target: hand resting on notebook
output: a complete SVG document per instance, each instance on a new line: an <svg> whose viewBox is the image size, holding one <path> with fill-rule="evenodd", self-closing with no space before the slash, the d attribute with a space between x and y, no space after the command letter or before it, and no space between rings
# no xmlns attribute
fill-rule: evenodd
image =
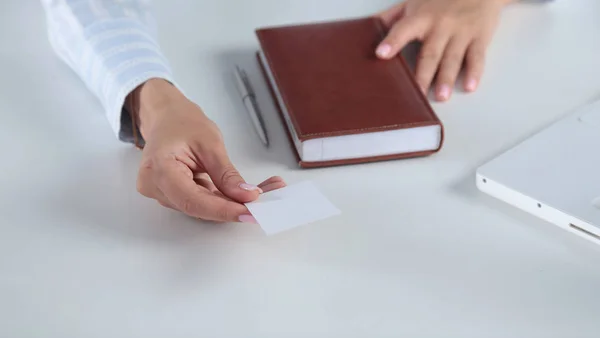
<svg viewBox="0 0 600 338"><path fill-rule="evenodd" d="M379 14L389 29L388 37L378 46L376 51L379 57L386 59L393 57L407 44L415 39L423 42L417 63L416 78L423 91L427 93L435 77L435 96L438 101L445 101L449 99L460 71L464 67L465 74L463 86L465 90L470 92L476 90L483 72L486 49L495 30L502 8L515 0L407 0Z"/></svg>
<svg viewBox="0 0 600 338"><path fill-rule="evenodd" d="M257 223L243 204L257 199L260 193L282 188L286 185L280 177L271 177L257 186L247 184L233 165L228 157L219 129L202 111L198 106L189 100L173 86L165 80L153 79L136 89L129 99L135 101L132 104L142 135L146 142L139 171L137 187L142 195L156 200L162 205L183 212L192 217L211 221Z"/></svg>

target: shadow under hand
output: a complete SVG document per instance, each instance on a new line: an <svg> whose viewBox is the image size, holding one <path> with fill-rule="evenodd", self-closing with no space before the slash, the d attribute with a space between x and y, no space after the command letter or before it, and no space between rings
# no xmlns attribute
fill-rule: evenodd
<svg viewBox="0 0 600 338"><path fill-rule="evenodd" d="M232 249L248 241L253 242L265 236L258 226L242 224L218 224L197 220L161 206L155 201L139 195L135 188L139 156L139 152L131 147L100 153L80 154L74 163L66 163L70 168L69 173L86 173L78 175L58 175L48 190L55 191L53 198L44 205L44 216L50 226L59 227L58 231L62 232L78 241L90 241L95 246L104 247L108 250L122 251L125 259L131 259L131 254L152 257L155 268L164 271L161 283L183 285L197 282L199 276L217 276L222 273L222 267L230 263L236 256L236 251Z"/></svg>
<svg viewBox="0 0 600 338"><path fill-rule="evenodd" d="M422 44L418 41L414 41L408 44L407 44L405 48L401 50L401 55L406 61L408 65L414 73L416 70L416 68L419 52Z"/></svg>
<svg viewBox="0 0 600 338"><path fill-rule="evenodd" d="M62 220L62 224L71 224L83 231L92 231L115 240L126 241L132 240L155 243L180 245L193 240L196 235L206 236L205 232L210 232L212 227L208 224L198 223L166 208L161 207L154 201L139 195L135 189L140 152L132 148L122 148L116 153L95 154L75 163L71 163L70 172L89 174L83 175L72 175L67 179L63 176L57 180L55 189L58 193L54 198L51 210L55 210L54 217Z"/></svg>

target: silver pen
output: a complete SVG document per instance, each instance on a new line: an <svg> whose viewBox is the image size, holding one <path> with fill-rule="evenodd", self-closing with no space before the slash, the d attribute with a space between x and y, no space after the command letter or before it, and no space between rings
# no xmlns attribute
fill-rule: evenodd
<svg viewBox="0 0 600 338"><path fill-rule="evenodd" d="M234 72L238 89L241 95L242 101L248 113L256 131L262 142L265 146L269 147L269 141L259 107L258 106L255 95L247 75L244 70L237 65Z"/></svg>

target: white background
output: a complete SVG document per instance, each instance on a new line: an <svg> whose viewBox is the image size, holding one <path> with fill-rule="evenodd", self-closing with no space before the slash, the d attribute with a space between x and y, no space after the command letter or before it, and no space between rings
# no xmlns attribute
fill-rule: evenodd
<svg viewBox="0 0 600 338"><path fill-rule="evenodd" d="M231 157L247 179L255 183L271 175L281 175L290 182L311 179L342 212L341 216L267 238L257 225L206 225L164 209L137 194L135 182L140 153L128 145L116 141L99 105L74 74L54 56L47 41L41 5L35 0L0 1L0 337L39 337L383 337L597 337L600 327L600 250L591 243L509 207L478 192L474 184L474 168L600 94L600 3L596 0L559 1L545 5L517 5L507 9L490 50L485 76L478 93L467 95L457 93L449 103L433 105L447 129L444 150L428 158L303 171L297 168L289 145L253 56L258 45L252 32L257 26L367 15L391 5L394 1L339 0L155 1L161 41L180 85L222 128ZM239 99L229 72L236 61L247 69L260 97L272 143L269 150L260 145Z"/></svg>

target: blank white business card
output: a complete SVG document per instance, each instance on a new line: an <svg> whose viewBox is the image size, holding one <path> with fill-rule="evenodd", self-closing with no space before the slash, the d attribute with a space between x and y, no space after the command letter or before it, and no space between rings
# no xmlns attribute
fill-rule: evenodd
<svg viewBox="0 0 600 338"><path fill-rule="evenodd" d="M317 188L311 181L306 181L262 194L258 200L247 204L246 205L250 212L268 236L294 228L301 225L311 223L341 214L341 211L334 206Z"/></svg>

